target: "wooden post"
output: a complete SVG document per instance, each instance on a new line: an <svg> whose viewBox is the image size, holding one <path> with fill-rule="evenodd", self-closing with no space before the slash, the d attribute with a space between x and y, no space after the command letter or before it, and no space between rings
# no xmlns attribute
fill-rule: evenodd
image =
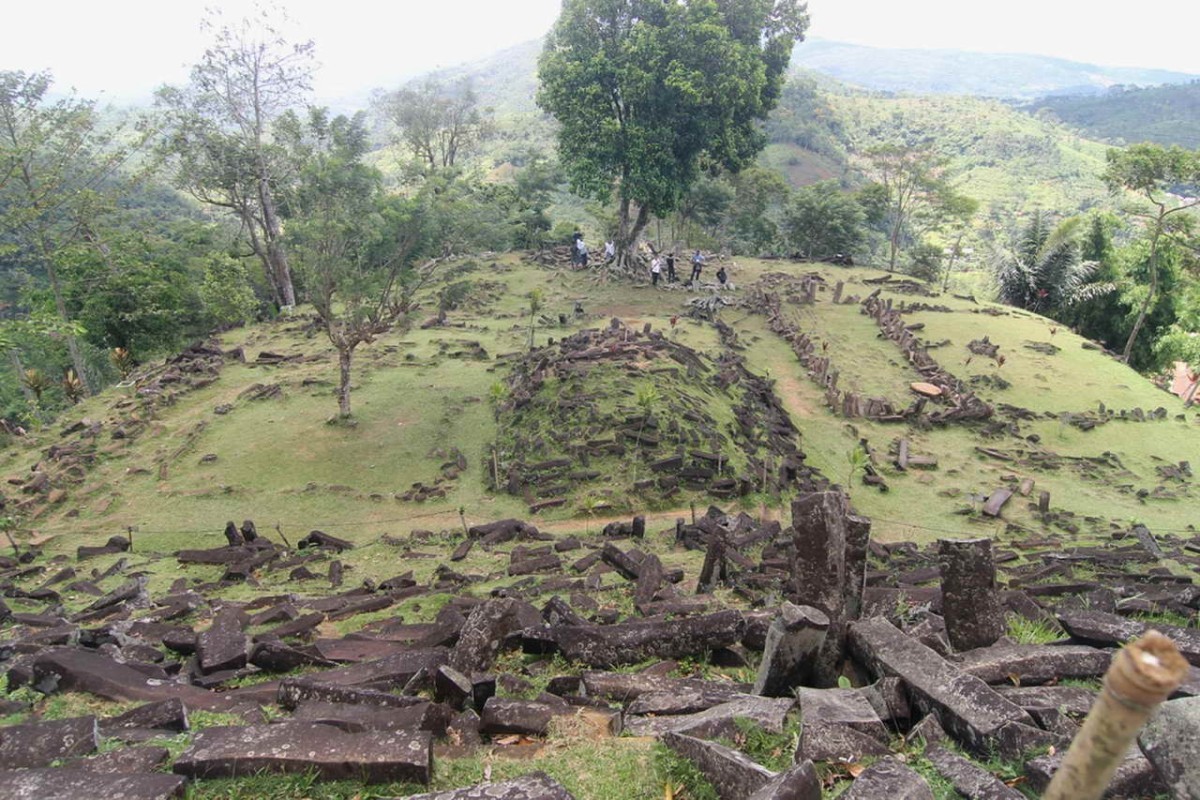
<svg viewBox="0 0 1200 800"><path fill-rule="evenodd" d="M1150 630L1137 641L1117 652L1104 678L1102 688L1086 719L1043 796L1043 800L1099 800L1138 733L1157 707L1177 689L1188 674L1189 666L1172 641L1156 631Z"/></svg>
<svg viewBox="0 0 1200 800"><path fill-rule="evenodd" d="M129 544L129 551L132 553L134 550L134 535L133 537L134 530L134 526L127 526L127 537Z"/></svg>

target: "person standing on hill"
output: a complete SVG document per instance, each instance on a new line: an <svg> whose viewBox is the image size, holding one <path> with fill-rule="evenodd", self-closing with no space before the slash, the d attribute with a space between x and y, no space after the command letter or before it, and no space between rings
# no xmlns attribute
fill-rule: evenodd
<svg viewBox="0 0 1200 800"><path fill-rule="evenodd" d="M588 266L588 249L581 234L580 237L577 241L576 245L579 257L579 263L585 270Z"/></svg>
<svg viewBox="0 0 1200 800"><path fill-rule="evenodd" d="M701 275L704 259L698 248L693 255L691 260L692 268L690 283L694 284L698 283Z"/></svg>
<svg viewBox="0 0 1200 800"><path fill-rule="evenodd" d="M723 265L718 268L716 273L716 277L721 287L724 288L726 284L728 276Z"/></svg>
<svg viewBox="0 0 1200 800"><path fill-rule="evenodd" d="M615 243L611 240L606 241L604 246L605 262L607 264L613 262L615 259Z"/></svg>
<svg viewBox="0 0 1200 800"><path fill-rule="evenodd" d="M668 283L672 284L677 282L677 277L675 267L675 254L673 251L667 254L666 260L667 278Z"/></svg>
<svg viewBox="0 0 1200 800"><path fill-rule="evenodd" d="M652 286L657 287L662 270L662 260L661 256L655 256L651 263L650 271L652 278Z"/></svg>
<svg viewBox="0 0 1200 800"><path fill-rule="evenodd" d="M579 245L582 239L582 233L577 231L573 234L570 249L570 256L572 269L579 264Z"/></svg>

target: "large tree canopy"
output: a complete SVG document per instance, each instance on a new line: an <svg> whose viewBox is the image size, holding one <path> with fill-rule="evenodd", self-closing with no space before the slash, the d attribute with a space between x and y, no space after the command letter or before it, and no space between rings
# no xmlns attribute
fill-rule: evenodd
<svg viewBox="0 0 1200 800"><path fill-rule="evenodd" d="M254 254L259 258L277 303L287 307L296 303L279 210L282 192L296 166L273 140L274 124L288 111L302 105L309 92L313 67L313 43L291 44L275 29L269 12L262 11L260 17L218 27L215 18L208 23L214 30L214 43L193 67L189 83L183 88L164 86L158 93L159 103L166 113L162 152L173 168L176 183L204 203L230 211L238 220Z"/></svg>
<svg viewBox="0 0 1200 800"><path fill-rule="evenodd" d="M587 196L607 201L615 192L618 203L617 263L625 265L650 214L665 215L675 209L704 166L737 171L751 162L766 141L758 125L777 103L792 48L808 26L805 5L794 0L685 0L667 3L656 0L564 0L562 13L548 37L539 64L538 104L559 121L559 152L573 189Z"/></svg>

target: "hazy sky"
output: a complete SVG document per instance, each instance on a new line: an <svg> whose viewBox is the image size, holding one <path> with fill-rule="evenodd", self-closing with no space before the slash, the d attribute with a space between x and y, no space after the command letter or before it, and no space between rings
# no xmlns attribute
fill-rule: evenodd
<svg viewBox="0 0 1200 800"><path fill-rule="evenodd" d="M1169 0L1135 5L1113 0L810 0L811 36L877 46L1039 53L1105 65L1159 67L1200 74L1200 0ZM206 43L198 25L208 5L225 9L227 16L241 17L253 0L13 0L2 15L7 30L0 51L0 69L53 70L57 88L75 87L81 94L122 100L144 96L161 83L181 82ZM558 13L559 0L283 0L303 38L315 39L321 67L316 86L321 99L331 99L386 85L434 67L455 65L544 34Z"/></svg>

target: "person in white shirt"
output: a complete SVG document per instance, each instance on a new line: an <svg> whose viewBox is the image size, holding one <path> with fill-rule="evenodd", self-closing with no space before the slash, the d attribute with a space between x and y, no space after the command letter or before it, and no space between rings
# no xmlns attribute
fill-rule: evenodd
<svg viewBox="0 0 1200 800"><path fill-rule="evenodd" d="M652 286L657 287L662 270L662 258L656 255L652 261L650 270L652 278Z"/></svg>

